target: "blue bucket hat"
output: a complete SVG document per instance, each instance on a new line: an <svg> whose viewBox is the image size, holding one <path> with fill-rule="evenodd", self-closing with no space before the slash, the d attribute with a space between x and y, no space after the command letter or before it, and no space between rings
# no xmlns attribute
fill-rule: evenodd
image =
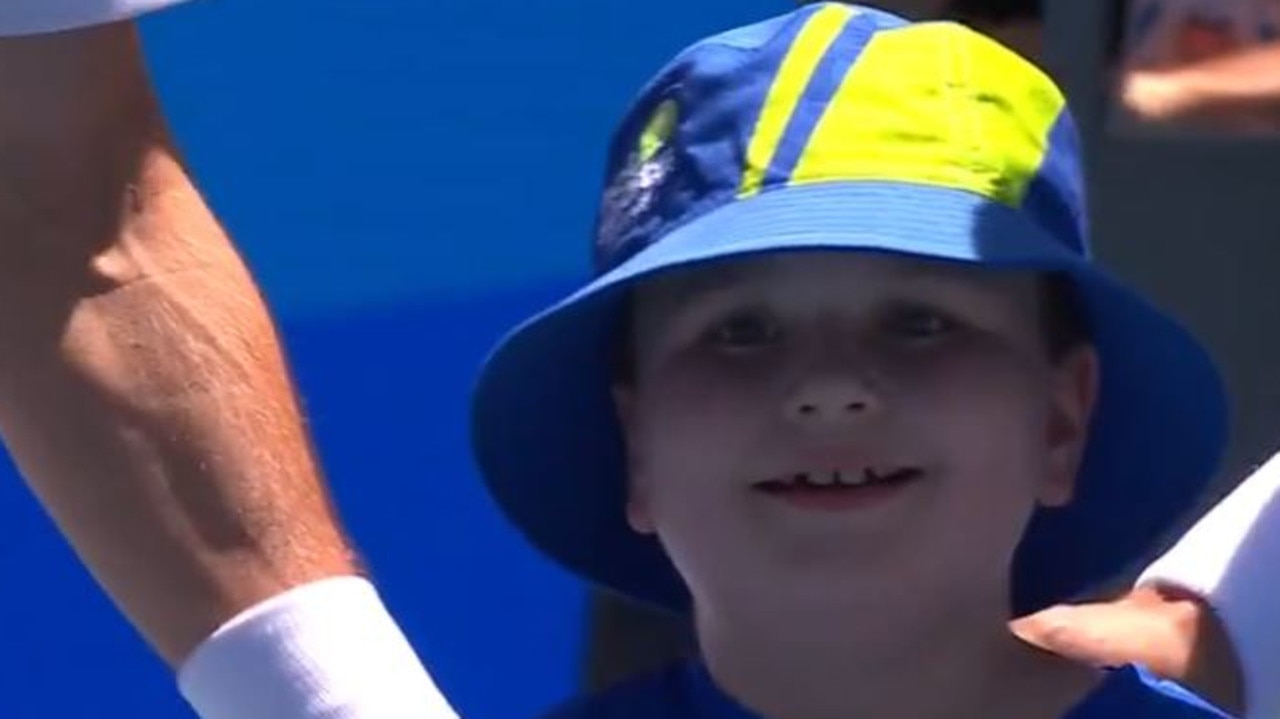
<svg viewBox="0 0 1280 719"><path fill-rule="evenodd" d="M979 265L1059 273L1069 279L1101 358L1100 394L1075 497L1069 507L1037 510L1019 547L1013 570L1011 608L1019 615L1077 596L1141 561L1197 502L1217 467L1227 434L1227 403L1220 378L1207 354L1185 330L1091 261L1078 136L1061 92L1040 70L993 41L954 23L909 23L881 11L839 3L821 3L701 41L682 52L643 89L613 138L594 246L595 279L579 291L524 323L503 339L482 369L473 399L472 440L478 466L497 504L537 548L582 577L641 601L686 613L689 592L655 538L634 533L625 520L626 480L624 445L609 391L630 288L660 272L760 253L809 250L886 252Z"/></svg>

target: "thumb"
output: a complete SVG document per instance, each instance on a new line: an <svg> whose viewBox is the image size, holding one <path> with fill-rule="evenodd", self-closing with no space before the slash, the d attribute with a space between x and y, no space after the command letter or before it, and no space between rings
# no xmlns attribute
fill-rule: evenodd
<svg viewBox="0 0 1280 719"><path fill-rule="evenodd" d="M1081 662L1098 666L1109 666L1113 661L1105 630L1099 631L1098 620L1106 617L1098 617L1095 605L1058 605L1010 622L1010 628L1014 635L1026 642L1041 649Z"/></svg>

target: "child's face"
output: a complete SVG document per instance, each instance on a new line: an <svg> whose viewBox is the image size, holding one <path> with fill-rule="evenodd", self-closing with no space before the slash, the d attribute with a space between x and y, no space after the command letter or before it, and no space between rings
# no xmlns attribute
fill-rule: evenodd
<svg viewBox="0 0 1280 719"><path fill-rule="evenodd" d="M1040 279L1030 273L998 273L880 255L839 253L792 253L724 264L651 282L636 293L633 374L615 393L628 446L631 480L628 516L635 531L656 533L691 589L701 611L790 610L898 597L907 592L932 594L967 586L1001 600L1007 597L1009 561L1035 505L1068 502L1086 435L1097 375L1095 354L1084 345L1053 361L1046 348ZM869 478L867 486L836 486Z"/></svg>

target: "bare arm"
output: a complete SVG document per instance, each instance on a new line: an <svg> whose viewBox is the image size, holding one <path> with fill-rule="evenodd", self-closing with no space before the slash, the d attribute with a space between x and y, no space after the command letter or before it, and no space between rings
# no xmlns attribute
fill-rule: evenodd
<svg viewBox="0 0 1280 719"><path fill-rule="evenodd" d="M223 621L259 601L305 582L358 571L322 487L271 320L240 258L190 182L175 151L147 79L133 24L121 23L71 32L0 40L0 432L27 482L98 581L162 656L174 666Z"/></svg>
<svg viewBox="0 0 1280 719"><path fill-rule="evenodd" d="M1166 69L1129 69L1122 74L1120 94L1127 107L1140 117L1156 121L1236 118L1246 118L1256 123L1264 121L1272 127L1280 127L1280 43L1271 43L1221 57Z"/></svg>

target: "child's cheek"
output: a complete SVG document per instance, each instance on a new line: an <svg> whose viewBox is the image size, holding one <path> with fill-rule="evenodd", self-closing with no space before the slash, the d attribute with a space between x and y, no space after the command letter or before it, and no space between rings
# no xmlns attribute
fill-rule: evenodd
<svg viewBox="0 0 1280 719"><path fill-rule="evenodd" d="M758 368L750 368L742 363L730 363L703 356L689 356L662 365L639 385L638 397L643 413L665 434L673 433L688 436L693 433L705 436L719 431L725 418L735 418L754 414L753 409L762 402L763 386L768 380L767 374Z"/></svg>
<svg viewBox="0 0 1280 719"><path fill-rule="evenodd" d="M747 353L732 353L701 348L695 348L680 355L665 367L664 376L671 389L688 397L708 402L735 401L759 393L778 381L787 368L786 354L778 349Z"/></svg>
<svg viewBox="0 0 1280 719"><path fill-rule="evenodd" d="M1038 379L1045 376L1023 353L1010 346L994 342L976 340L956 342L933 348L885 352L877 363L877 372L895 396L902 393L916 402L932 402L941 406L956 405L958 410L972 410L987 404L1003 405L1025 399L1037 390Z"/></svg>

